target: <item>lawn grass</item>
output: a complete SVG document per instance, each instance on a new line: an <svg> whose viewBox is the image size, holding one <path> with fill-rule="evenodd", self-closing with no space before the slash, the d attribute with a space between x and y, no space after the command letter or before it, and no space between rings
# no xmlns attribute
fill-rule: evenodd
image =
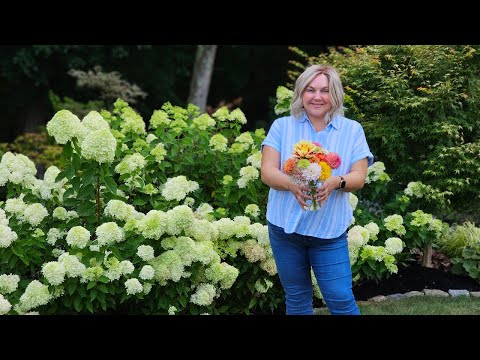
<svg viewBox="0 0 480 360"><path fill-rule="evenodd" d="M443 297L421 296L417 296L398 300L386 300L378 303L370 302L361 302L359 305L360 311L362 315L480 315L480 298L476 298L464 296L456 297ZM317 311L317 315L328 315L329 312L326 308L322 308Z"/></svg>

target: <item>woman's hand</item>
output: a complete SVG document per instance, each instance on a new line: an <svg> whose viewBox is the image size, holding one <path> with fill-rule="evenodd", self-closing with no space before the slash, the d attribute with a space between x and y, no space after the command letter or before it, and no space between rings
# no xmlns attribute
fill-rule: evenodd
<svg viewBox="0 0 480 360"><path fill-rule="evenodd" d="M337 189L340 182L340 177L338 176L331 176L324 182L323 182L322 186L318 188L316 193L315 196L322 206L327 200L331 192Z"/></svg>
<svg viewBox="0 0 480 360"><path fill-rule="evenodd" d="M305 201L306 200L312 200L312 196L311 196L307 194L310 190L308 187L302 184L302 185L291 183L289 186L288 190L294 195L297 200L297 201L302 209L309 206Z"/></svg>

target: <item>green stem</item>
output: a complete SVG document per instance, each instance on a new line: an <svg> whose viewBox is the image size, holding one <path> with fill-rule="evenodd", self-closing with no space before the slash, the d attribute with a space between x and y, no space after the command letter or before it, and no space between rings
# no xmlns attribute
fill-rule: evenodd
<svg viewBox="0 0 480 360"><path fill-rule="evenodd" d="M97 227L101 225L101 214L100 195L100 175L99 173L97 179L96 198L97 217Z"/></svg>

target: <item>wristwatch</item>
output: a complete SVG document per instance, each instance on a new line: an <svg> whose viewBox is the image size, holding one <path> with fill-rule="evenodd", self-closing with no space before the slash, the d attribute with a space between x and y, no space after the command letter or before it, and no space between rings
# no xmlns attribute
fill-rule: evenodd
<svg viewBox="0 0 480 360"><path fill-rule="evenodd" d="M346 181L343 176L340 176L341 182L340 180L339 188L337 189L341 189L345 188L346 184Z"/></svg>

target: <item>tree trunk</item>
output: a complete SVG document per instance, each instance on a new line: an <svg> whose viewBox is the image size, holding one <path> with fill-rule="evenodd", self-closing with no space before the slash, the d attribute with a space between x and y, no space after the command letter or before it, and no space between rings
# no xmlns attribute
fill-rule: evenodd
<svg viewBox="0 0 480 360"><path fill-rule="evenodd" d="M431 243L425 245L423 251L422 266L429 268L432 268L432 260L431 262L432 254L432 245Z"/></svg>
<svg viewBox="0 0 480 360"><path fill-rule="evenodd" d="M217 45L197 45L195 61L189 95L188 102L197 105L202 113L205 112L209 90L217 48Z"/></svg>
<svg viewBox="0 0 480 360"><path fill-rule="evenodd" d="M47 114L44 107L42 103L38 101L33 101L25 107L23 112L21 112L21 116L24 118L19 121L23 121L23 129L20 130L19 134L22 134L26 132L39 132L39 127L45 124L44 120L46 119Z"/></svg>

